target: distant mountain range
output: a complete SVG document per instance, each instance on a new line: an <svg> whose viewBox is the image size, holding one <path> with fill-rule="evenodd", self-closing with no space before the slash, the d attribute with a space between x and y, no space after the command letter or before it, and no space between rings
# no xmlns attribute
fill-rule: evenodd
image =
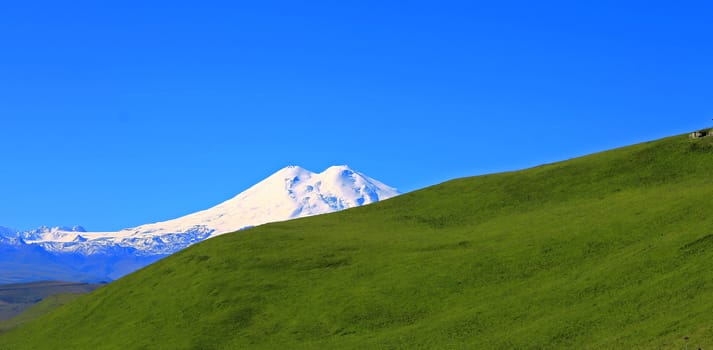
<svg viewBox="0 0 713 350"><path fill-rule="evenodd" d="M29 231L18 231L0 226L0 283L12 283L51 279L90 282L104 281L115 279L168 255L208 238L266 223L332 212L363 205L399 195L397 190L346 166L333 166L320 173L314 173L298 166L287 166L238 195L211 208L171 220L148 224L113 232L87 232L82 226L66 227L43 227Z"/></svg>

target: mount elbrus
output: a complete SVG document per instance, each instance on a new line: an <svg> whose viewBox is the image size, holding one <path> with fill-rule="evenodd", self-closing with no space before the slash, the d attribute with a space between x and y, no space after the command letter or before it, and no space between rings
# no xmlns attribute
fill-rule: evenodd
<svg viewBox="0 0 713 350"><path fill-rule="evenodd" d="M0 246L12 246L19 255L26 254L22 249L29 246L36 250L40 249L53 255L44 260L66 257L72 257L66 262L78 260L85 264L86 256L103 263L108 259L117 260L118 256L144 260L131 263L130 269L117 271L110 266L100 269L106 272L106 276L92 276L101 279L113 279L166 255L171 254L203 240L223 234L266 223L332 212L371 203L398 195L397 190L346 166L331 166L321 173L315 173L298 166L289 166L280 170L236 196L211 208L171 220L147 224L114 232L87 232L80 225L71 228L53 227L43 227L32 231L18 232L8 229L0 229ZM2 281L2 265L0 265L0 281ZM122 265L117 262L108 265ZM16 283L22 279L12 279Z"/></svg>

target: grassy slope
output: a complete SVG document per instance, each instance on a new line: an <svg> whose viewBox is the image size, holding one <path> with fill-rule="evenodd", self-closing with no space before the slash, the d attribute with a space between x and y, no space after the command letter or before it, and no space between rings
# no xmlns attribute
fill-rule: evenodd
<svg viewBox="0 0 713 350"><path fill-rule="evenodd" d="M684 335L691 336L690 346L713 347L713 215L713 150L710 139L692 141L680 136L522 171L455 180L373 205L333 214L273 224L208 240L76 300L41 319L0 337L0 349L199 349L274 348L294 349L437 348L682 348Z"/></svg>
<svg viewBox="0 0 713 350"><path fill-rule="evenodd" d="M55 309L76 299L83 294L75 293L62 293L49 296L38 303L31 306L15 317L5 320L0 321L0 334L8 331L39 318L47 314Z"/></svg>
<svg viewBox="0 0 713 350"><path fill-rule="evenodd" d="M63 293L87 293L100 287L100 284L89 284L77 282L49 281L38 282L7 284L0 285L0 321L8 320L18 315L31 306L52 295Z"/></svg>

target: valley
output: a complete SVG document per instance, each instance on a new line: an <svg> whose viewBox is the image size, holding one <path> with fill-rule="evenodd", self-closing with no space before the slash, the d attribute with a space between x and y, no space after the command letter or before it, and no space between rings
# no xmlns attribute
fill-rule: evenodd
<svg viewBox="0 0 713 350"><path fill-rule="evenodd" d="M102 284L92 284L72 282L52 281L12 284L6 284L0 285L0 333L11 329L20 324L40 316L49 311L74 299L80 295L88 293L104 285ZM45 309L40 308L33 314L18 317L26 311L41 302L46 304Z"/></svg>

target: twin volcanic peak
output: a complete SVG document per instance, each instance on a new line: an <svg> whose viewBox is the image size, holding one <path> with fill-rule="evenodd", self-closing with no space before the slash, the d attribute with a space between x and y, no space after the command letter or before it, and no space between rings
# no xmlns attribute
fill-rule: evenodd
<svg viewBox="0 0 713 350"><path fill-rule="evenodd" d="M86 254L102 253L119 247L136 249L136 254L150 255L169 254L210 237L266 223L332 212L367 204L393 197L399 194L397 190L343 165L330 167L321 173L315 173L298 166L289 166L282 169L234 197L211 208L171 220L143 225L115 232L85 232L82 228L44 228L19 234L26 244L36 244L52 252L72 252Z"/></svg>

